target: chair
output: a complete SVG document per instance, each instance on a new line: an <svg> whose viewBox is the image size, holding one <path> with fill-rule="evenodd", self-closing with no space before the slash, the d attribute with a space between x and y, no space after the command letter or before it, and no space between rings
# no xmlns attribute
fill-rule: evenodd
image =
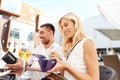
<svg viewBox="0 0 120 80"><path fill-rule="evenodd" d="M107 66L111 67L117 72L118 76L118 80L120 80L120 62L118 56L119 55L102 55L102 58L105 66Z"/></svg>
<svg viewBox="0 0 120 80"><path fill-rule="evenodd" d="M100 80L118 80L118 76L116 72L113 68L106 66L99 66L100 76Z"/></svg>

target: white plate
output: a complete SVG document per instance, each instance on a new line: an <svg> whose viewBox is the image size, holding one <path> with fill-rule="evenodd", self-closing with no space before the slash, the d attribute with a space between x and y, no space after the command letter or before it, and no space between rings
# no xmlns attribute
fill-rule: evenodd
<svg viewBox="0 0 120 80"><path fill-rule="evenodd" d="M0 72L0 77L3 76L4 76L10 73L11 70L6 70L8 71Z"/></svg>

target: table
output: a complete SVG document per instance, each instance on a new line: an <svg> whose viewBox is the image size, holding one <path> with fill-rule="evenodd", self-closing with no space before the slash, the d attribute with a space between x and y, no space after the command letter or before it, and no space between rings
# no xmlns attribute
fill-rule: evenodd
<svg viewBox="0 0 120 80"><path fill-rule="evenodd" d="M7 75L0 77L0 80L33 80L30 78L26 79L28 78L24 79L20 78L21 77L16 77L16 75L15 74L11 74L9 75L8 73ZM68 80L62 76L55 74L51 74L47 76L44 76L46 77L39 79L42 80Z"/></svg>
<svg viewBox="0 0 120 80"><path fill-rule="evenodd" d="M22 69L12 72L9 72L12 74L6 74L1 76L0 74L0 80L33 80L29 77L31 76L24 76L25 74ZM54 73L50 74L41 78L40 80L68 80L66 78L58 74L52 74ZM6 63L0 58L0 69L3 69ZM24 78L24 79L21 78L25 77ZM0 72L2 73L1 70ZM36 75L36 77L37 77L37 76ZM26 78L27 77L29 78Z"/></svg>
<svg viewBox="0 0 120 80"><path fill-rule="evenodd" d="M15 72L10 72L10 74L6 74L2 76L0 76L0 80L32 80L30 76L31 75L25 75L25 72L21 72L24 70L20 69L22 70L13 71ZM42 80L68 80L66 78L58 74L52 73L48 75L41 78L39 79ZM37 76L36 75L36 77L37 77Z"/></svg>

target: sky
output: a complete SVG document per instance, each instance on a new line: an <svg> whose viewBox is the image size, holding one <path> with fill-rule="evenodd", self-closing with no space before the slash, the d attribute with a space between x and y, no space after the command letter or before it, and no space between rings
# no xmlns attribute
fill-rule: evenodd
<svg viewBox="0 0 120 80"><path fill-rule="evenodd" d="M45 13L48 17L52 19L57 20L63 15L69 12L73 12L79 16L82 20L89 18L93 16L99 15L100 14L96 6L96 5L102 1L104 0L23 0L23 2L27 2L26 3L31 5L45 12Z"/></svg>
<svg viewBox="0 0 120 80"><path fill-rule="evenodd" d="M23 0L23 2L27 2L26 3L35 7L45 12L45 16L46 14L50 19L50 21L48 21L45 19L41 19L40 23L39 23L40 25L44 23L49 22L55 25L56 26L57 26L57 21L58 21L60 17L69 12L73 12L78 15L81 19L82 20L93 17L94 16L98 15L100 14L96 6L96 5L102 1L103 0ZM60 42L60 37L57 36L61 36L60 35L58 28L56 27L55 27L56 29L55 40L58 42Z"/></svg>

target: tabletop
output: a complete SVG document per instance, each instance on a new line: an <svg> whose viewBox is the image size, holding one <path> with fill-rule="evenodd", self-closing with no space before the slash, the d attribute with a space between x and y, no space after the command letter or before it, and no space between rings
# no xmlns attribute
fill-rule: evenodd
<svg viewBox="0 0 120 80"><path fill-rule="evenodd" d="M20 69L12 70L5 67L6 63L0 58L0 80L32 80L30 75L29 75L22 71L25 71L22 69L18 70ZM58 74L53 73L48 75L43 76L40 80L68 80L66 78ZM11 71L10 72L10 70L11 70ZM36 75L36 77L37 77L37 76Z"/></svg>

